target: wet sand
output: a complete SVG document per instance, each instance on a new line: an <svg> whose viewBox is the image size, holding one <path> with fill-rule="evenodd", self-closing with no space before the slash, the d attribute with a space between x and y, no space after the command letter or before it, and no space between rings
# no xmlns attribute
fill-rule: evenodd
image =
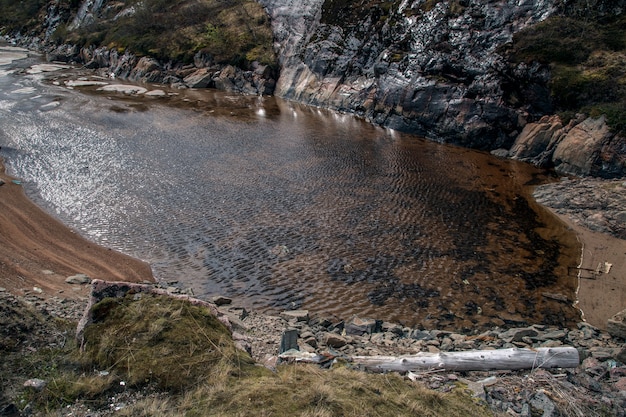
<svg viewBox="0 0 626 417"><path fill-rule="evenodd" d="M579 282L577 307L582 310L585 321L601 329L606 329L607 319L626 308L626 240L616 238L606 233L595 232L574 222L568 215L560 214L554 213L575 232L582 245L581 261L578 267L579 271L571 271L572 274L578 273L580 277Z"/></svg>
<svg viewBox="0 0 626 417"><path fill-rule="evenodd" d="M21 185L13 183L14 178L7 175L2 161L0 158L0 178L4 183L0 188L0 286L17 295L35 291L34 287L41 289L43 296L61 296L67 298L76 298L85 296L88 290L86 286L70 285L64 281L69 276L77 274L85 274L93 279L120 280L133 282L154 281L151 270L148 264L115 251L97 245L83 238L38 207L25 194Z"/></svg>

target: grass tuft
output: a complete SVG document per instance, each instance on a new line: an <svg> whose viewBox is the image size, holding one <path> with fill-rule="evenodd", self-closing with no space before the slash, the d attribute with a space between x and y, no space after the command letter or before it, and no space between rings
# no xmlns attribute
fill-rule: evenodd
<svg viewBox="0 0 626 417"><path fill-rule="evenodd" d="M159 388L171 391L181 391L208 381L213 376L235 373L252 364L252 358L236 348L228 329L204 308L194 306L187 302L166 297L143 294L137 301L131 294L122 299L105 299L93 307L94 323L87 328L85 333L86 347L82 360L98 369L113 371L132 385L156 384Z"/></svg>

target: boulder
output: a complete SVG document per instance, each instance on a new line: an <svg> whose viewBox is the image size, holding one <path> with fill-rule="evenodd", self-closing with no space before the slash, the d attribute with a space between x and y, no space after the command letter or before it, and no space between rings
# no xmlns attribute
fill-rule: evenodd
<svg viewBox="0 0 626 417"><path fill-rule="evenodd" d="M326 333L324 336L324 341L327 346L334 348L340 348L344 346L348 343L346 339L340 335L333 333Z"/></svg>
<svg viewBox="0 0 626 417"><path fill-rule="evenodd" d="M593 175L600 171L602 166L600 159L600 154L602 150L610 141L613 136L606 124L605 117L602 116L596 119L592 118L588 118L571 129L556 147L554 151L553 160L556 170L562 173L581 176Z"/></svg>
<svg viewBox="0 0 626 417"><path fill-rule="evenodd" d="M624 310L611 317L607 322L607 332L612 336L617 338L626 339L626 310Z"/></svg>
<svg viewBox="0 0 626 417"><path fill-rule="evenodd" d="M346 323L345 328L346 334L351 335L356 335L361 336L365 334L370 334L375 332L380 331L381 323L376 320L372 319L362 319L355 316L350 322Z"/></svg>
<svg viewBox="0 0 626 417"><path fill-rule="evenodd" d="M161 67L159 63L156 59L148 57L141 57L132 70L129 79L133 81L154 82L159 82L162 78Z"/></svg>
<svg viewBox="0 0 626 417"><path fill-rule="evenodd" d="M185 77L183 81L188 87L193 88L209 88L214 86L213 76L213 72L206 68L201 68L196 71Z"/></svg>
<svg viewBox="0 0 626 417"><path fill-rule="evenodd" d="M556 145L560 140L564 134L563 127L560 117L556 116L545 116L539 122L527 124L517 138L509 152L509 156L514 159L532 163L539 166L546 166L550 163L552 154Z"/></svg>

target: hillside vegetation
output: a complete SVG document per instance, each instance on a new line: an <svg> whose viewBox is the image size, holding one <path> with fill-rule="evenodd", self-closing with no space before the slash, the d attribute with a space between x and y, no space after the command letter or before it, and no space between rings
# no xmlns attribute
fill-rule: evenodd
<svg viewBox="0 0 626 417"><path fill-rule="evenodd" d="M219 64L232 64L246 69L253 60L276 67L276 59L272 47L273 37L268 16L255 0L134 0L110 1L88 22L73 30L71 24L82 2L78 0L61 0L54 4L59 21L49 39L56 43L72 43L81 46L104 46L122 51L129 50L135 54L151 56L163 61L189 63L199 51ZM609 124L616 133L626 133L626 25L625 0L556 0L557 12L550 18L515 35L513 41L499 50L513 64L524 62L529 64L538 62L550 68L550 104L542 110L547 113L551 108L567 120L579 111L595 117L606 113ZM322 6L321 23L348 27L357 25L369 16L381 26L390 19L399 17L393 11L398 9L400 1L365 0L326 0ZM0 34L39 34L51 21L47 15L52 8L47 0L0 1ZM445 0L425 0L416 8L406 8L405 14L422 14ZM450 16L462 13L471 2L467 0L448 0ZM524 105L514 101L519 99L513 96L511 105ZM405 51L397 51L400 57Z"/></svg>
<svg viewBox="0 0 626 417"><path fill-rule="evenodd" d="M538 62L549 66L551 73L549 85L554 108L566 121L579 111L595 117L605 114L609 124L616 133L626 133L626 13L617 14L612 10L604 7L604 2L616 6L616 2L596 1L587 2L575 1L563 5L559 13L536 25L523 30L514 36L513 43L505 53L509 60L513 63L523 62L528 63Z"/></svg>
<svg viewBox="0 0 626 417"><path fill-rule="evenodd" d="M83 47L87 46L116 48L121 51L128 50L139 56L146 55L167 62L191 62L195 54L199 52L212 57L215 63L236 65L245 68L253 61L274 65L275 57L272 48L273 37L268 16L257 2L249 0L231 0L227 1L211 0L131 0L108 2L95 14L77 28L73 28L72 22L78 11L81 1L59 1L57 12L61 21L49 39L55 43L71 43ZM0 9L4 11L0 17L0 32L11 34L17 31L27 34L41 30L47 10L47 1L31 0L20 2L0 0Z"/></svg>

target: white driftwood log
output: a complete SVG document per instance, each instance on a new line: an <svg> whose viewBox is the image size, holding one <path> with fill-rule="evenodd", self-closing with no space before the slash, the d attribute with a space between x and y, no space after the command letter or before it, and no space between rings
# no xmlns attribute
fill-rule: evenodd
<svg viewBox="0 0 626 417"><path fill-rule="evenodd" d="M399 371L399 372L440 369L452 371L514 370L523 369L550 368L573 368L579 366L579 353L574 347L553 347L551 348L523 349L517 348L490 350L450 352L431 353L421 352L415 355L397 356L355 356L351 358L353 363L372 370L385 371Z"/></svg>

